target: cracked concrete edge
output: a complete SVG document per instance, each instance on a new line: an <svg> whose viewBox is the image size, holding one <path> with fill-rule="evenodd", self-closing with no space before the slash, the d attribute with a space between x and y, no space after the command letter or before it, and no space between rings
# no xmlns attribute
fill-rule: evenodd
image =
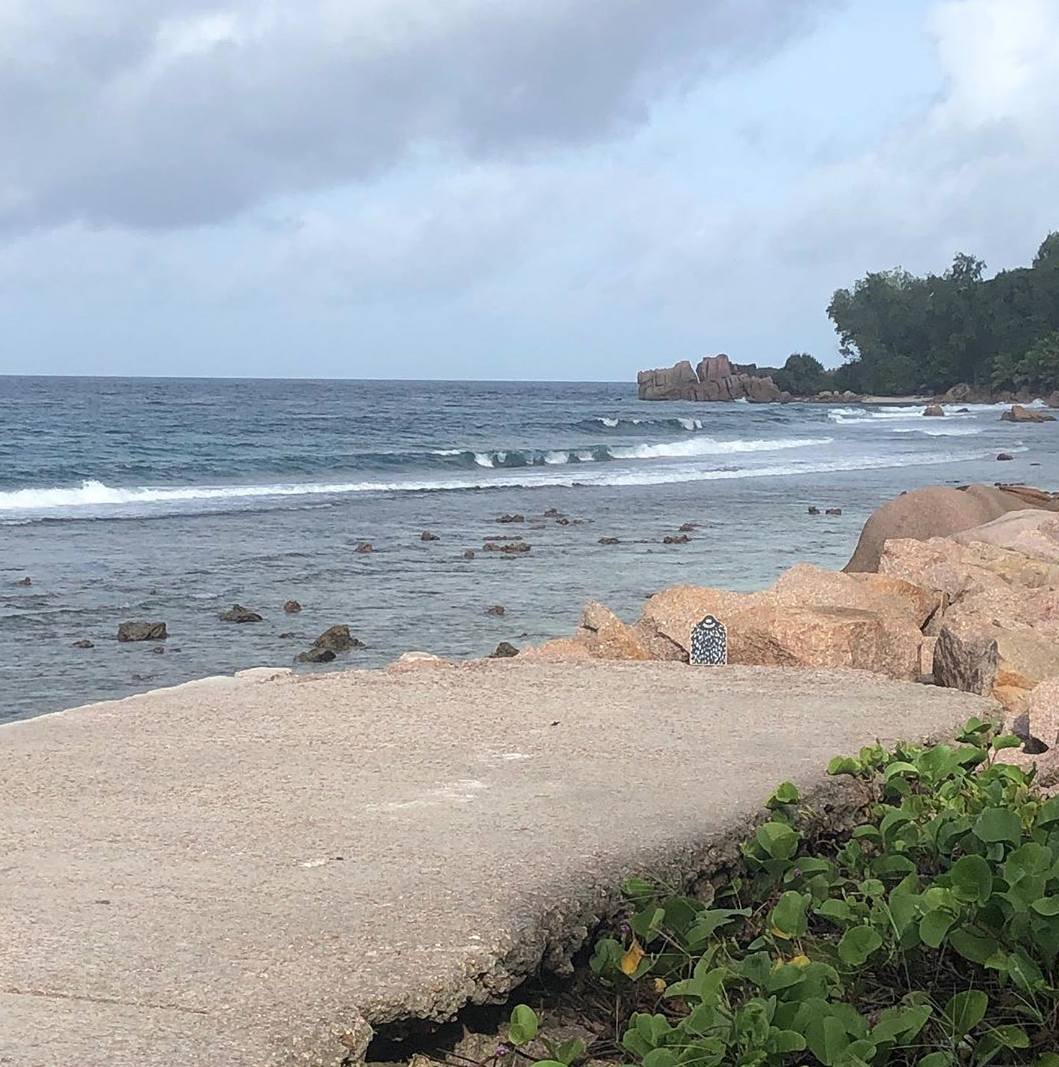
<svg viewBox="0 0 1059 1067"><path fill-rule="evenodd" d="M461 976L452 976L446 985L409 989L399 996L369 1001L352 1008L346 1021L323 1021L312 1031L286 1043L291 1053L277 1062L305 1067L359 1067L378 1028L411 1021L442 1023L453 1020L464 1007L503 1002L528 978L542 970L560 975L573 973L573 958L600 929L614 922L628 906L620 887L628 878L641 877L681 893L740 864L742 842L771 814L763 805L754 815L736 818L728 826L688 838L636 849L629 857L572 872L562 883L549 887L546 903L538 894L513 901L508 909L508 929L467 963ZM829 777L823 771L801 786L800 824L820 831L851 828L867 797L863 782L846 777ZM930 743L951 738L952 730L921 739Z"/></svg>

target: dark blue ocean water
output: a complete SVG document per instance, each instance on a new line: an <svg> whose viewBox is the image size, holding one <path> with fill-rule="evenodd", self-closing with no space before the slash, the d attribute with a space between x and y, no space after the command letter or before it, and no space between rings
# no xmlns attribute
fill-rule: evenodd
<svg viewBox="0 0 1059 1067"><path fill-rule="evenodd" d="M1058 487L1059 424L1026 427L1003 423L992 406L925 420L918 409L641 403L629 384L0 378L0 718L51 710L254 665L286 664L329 624L346 621L369 647L340 658L335 667L378 665L411 648L458 656L485 655L502 639L520 644L571 631L583 602L598 597L631 618L648 593L678 580L753 589L799 559L839 566L849 556L866 514L886 498L918 485L1004 478ZM165 619L171 635L162 654L114 639L124 619ZM481 551L486 538L516 531L533 549L517 559ZM235 600L262 613L265 622L236 626L215 617ZM701 524L688 545L664 546L661 539L687 521ZM843 508L842 517L810 517L807 505ZM497 515L524 513L526 524L498 526ZM553 507L576 521L563 526L543 513ZM289 597L305 605L297 617L281 611ZM1000 450L1015 453L1015 463L995 464ZM371 555L353 552L361 540L375 544ZM492 603L506 607L503 618L484 614ZM79 638L95 642L91 650L71 647ZM600 546L600 537L619 537L618 546ZM424 528L440 540L422 542Z"/></svg>

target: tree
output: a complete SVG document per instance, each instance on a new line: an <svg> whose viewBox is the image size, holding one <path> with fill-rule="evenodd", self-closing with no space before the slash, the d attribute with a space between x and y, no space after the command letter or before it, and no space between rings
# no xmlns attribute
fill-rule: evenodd
<svg viewBox="0 0 1059 1067"><path fill-rule="evenodd" d="M1059 330L1036 342L1016 364L1014 370L1015 385L1026 386L1047 391L1053 389L1059 378Z"/></svg>
<svg viewBox="0 0 1059 1067"><path fill-rule="evenodd" d="M1059 331L1059 233L1051 233L1040 246L1032 266L1002 272L986 280L984 262L971 254L958 253L945 273L916 277L901 269L869 273L850 288L835 291L827 310L839 336L840 350L847 361L833 376L836 387L876 393L907 393L923 389L942 392L958 382L999 387L1026 386L1042 390L1059 388L1059 371L1049 339Z"/></svg>
<svg viewBox="0 0 1059 1067"><path fill-rule="evenodd" d="M829 386L830 378L822 364L808 353L796 353L789 356L783 368L775 372L773 376L776 383L779 388L796 395L803 396L815 395Z"/></svg>

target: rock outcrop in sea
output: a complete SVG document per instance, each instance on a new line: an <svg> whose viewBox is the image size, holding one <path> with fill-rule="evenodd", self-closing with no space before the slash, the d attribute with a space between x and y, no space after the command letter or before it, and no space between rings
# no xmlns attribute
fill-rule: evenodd
<svg viewBox="0 0 1059 1067"><path fill-rule="evenodd" d="M671 368L640 371L637 378L639 399L648 400L731 401L744 399L756 403L776 402L791 399L790 394L781 391L770 376L759 376L756 365L734 365L726 354L703 358L694 370L689 360L680 361Z"/></svg>

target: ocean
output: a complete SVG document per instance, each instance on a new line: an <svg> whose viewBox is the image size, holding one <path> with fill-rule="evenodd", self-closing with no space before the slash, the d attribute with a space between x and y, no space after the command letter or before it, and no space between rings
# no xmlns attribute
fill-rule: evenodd
<svg viewBox="0 0 1059 1067"><path fill-rule="evenodd" d="M1001 423L999 405L924 419L920 408L639 402L632 384L0 377L0 720L35 714L254 666L287 665L331 624L346 623L366 646L316 670L381 665L410 649L459 658L486 655L502 640L518 646L571 632L584 602L597 598L631 619L651 592L680 581L749 590L763 586L797 560L838 567L850 556L866 516L884 500L915 486L1005 480L1059 488L1059 426ZM116 628L124 620L165 620L171 636L162 646L118 643ZM533 547L520 555L485 550L489 539L518 535ZM262 614L260 623L231 624L216 617L236 602ZM687 544L663 544L684 523L695 523ZM808 507L841 508L841 516L809 515ZM297 616L282 611L288 598L304 605ZM525 523L498 524L503 514L522 514Z"/></svg>

